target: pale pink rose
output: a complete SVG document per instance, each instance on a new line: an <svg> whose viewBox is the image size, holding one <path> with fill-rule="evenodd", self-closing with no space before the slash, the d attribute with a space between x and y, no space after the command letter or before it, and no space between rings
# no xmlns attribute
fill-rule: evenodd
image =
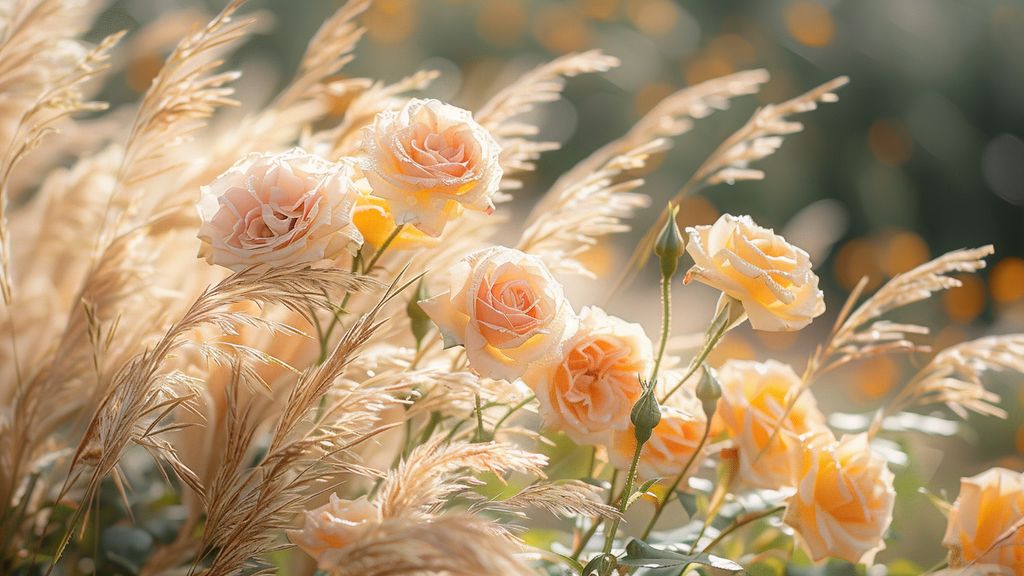
<svg viewBox="0 0 1024 576"><path fill-rule="evenodd" d="M818 289L818 277L813 273L808 253L790 244L772 230L760 227L748 216L733 216L725 213L712 225L686 228L690 240L686 248L694 260L694 265L686 275L684 282L696 279L742 302L753 328L771 331L790 331L802 329L825 310L822 291Z"/></svg>
<svg viewBox="0 0 1024 576"><path fill-rule="evenodd" d="M296 148L280 154L256 153L247 155L207 186L203 186L198 208L202 222L198 234L201 241L200 255L210 263L237 271L255 264L283 265L304 263L336 258L343 250L356 250L363 239L351 219L357 195L353 182L353 166L343 163L333 163Z"/></svg>
<svg viewBox="0 0 1024 576"><path fill-rule="evenodd" d="M380 522L380 513L376 506L367 500L366 496L362 496L355 500L340 499L336 494L331 494L329 503L304 513L305 519L302 529L286 531L289 540L319 562L327 552L344 548L357 542Z"/></svg>
<svg viewBox="0 0 1024 576"><path fill-rule="evenodd" d="M799 480L785 512L784 522L795 529L815 561L830 557L854 563L871 564L876 553L886 547L883 538L892 520L896 494L893 485L894 477L884 458L872 452L866 435L843 436L838 442L820 433L815 438L806 440L799 462Z"/></svg>
<svg viewBox="0 0 1024 576"><path fill-rule="evenodd" d="M580 314L579 328L564 346L562 355L554 362L534 365L523 377L524 382L535 391L546 428L562 431L579 444L603 444L609 441L611 432L627 430L630 426L630 410L643 391L640 379L649 375L653 362L652 344L641 326L608 315L598 307L586 307Z"/></svg>
<svg viewBox="0 0 1024 576"><path fill-rule="evenodd" d="M448 291L419 303L422 309L438 327L448 347L458 345L464 346L470 366L478 374L497 379L514 380L522 375L530 364L558 357L565 339L575 330L577 319L560 286L539 258L506 247L492 247L473 253L462 260L451 270Z"/></svg>
<svg viewBox="0 0 1024 576"><path fill-rule="evenodd" d="M801 449L801 435L827 429L824 416L818 408L815 400L808 390L803 393L783 421L788 399L801 385L801 380L790 366L773 360L765 362L739 361L732 360L725 363L718 372L722 393L716 414L739 453L739 478L746 485L757 488L777 489L794 485L795 479L793 453Z"/></svg>
<svg viewBox="0 0 1024 576"><path fill-rule="evenodd" d="M962 569L967 563L974 563L1001 566L1007 573L1024 574L1024 530L1014 528L1024 521L1024 474L1003 468L993 468L975 476L961 479L960 492L950 512L943 545L950 550L950 567ZM1002 538L1013 531L1011 537Z"/></svg>
<svg viewBox="0 0 1024 576"><path fill-rule="evenodd" d="M469 111L434 100L412 99L399 111L385 111L378 114L365 136L365 157L363 168L375 195L388 200L396 224L411 224L429 236L440 236L448 220L459 215L464 208L489 213L494 209L492 196L497 192L502 175L502 169L499 162L500 146L491 134L476 122Z"/></svg>

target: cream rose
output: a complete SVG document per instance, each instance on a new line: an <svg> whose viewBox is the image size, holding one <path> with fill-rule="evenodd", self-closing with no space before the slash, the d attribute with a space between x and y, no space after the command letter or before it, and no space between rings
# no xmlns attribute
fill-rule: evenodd
<svg viewBox="0 0 1024 576"><path fill-rule="evenodd" d="M961 479L960 492L949 515L947 529L942 544L950 550L950 567L959 568L970 562L1000 566L1015 574L1024 574L1024 530L1019 529L1010 537L998 544L999 539L1016 525L1024 520L1024 474L1001 468L992 468L976 476Z"/></svg>
<svg viewBox="0 0 1024 576"><path fill-rule="evenodd" d="M380 522L380 512L364 495L355 500L340 499L336 494L331 494L329 502L319 508L305 512L305 521L302 529L286 531L289 540L319 562L326 552L344 548L356 542Z"/></svg>
<svg viewBox="0 0 1024 576"><path fill-rule="evenodd" d="M673 479L681 473L691 458L696 458L687 471L687 478L698 471L704 455L697 452L707 421L699 401L682 390L675 393L670 400L674 405L661 405L661 419L642 449L638 463L637 472L641 478L650 479L656 478ZM628 471L636 448L636 440L632 426L625 429L613 432L608 447L609 460L614 467Z"/></svg>
<svg viewBox="0 0 1024 576"><path fill-rule="evenodd" d="M197 235L202 242L199 255L211 263L237 271L255 264L283 265L317 261L337 257L343 250L357 248L363 239L351 219L357 196L353 184L353 168L346 164L335 164L296 148L280 154L253 153L239 161L202 190L198 208L202 222Z"/></svg>
<svg viewBox="0 0 1024 576"><path fill-rule="evenodd" d="M845 436L838 441L823 441L825 435L820 435L817 441L807 441L799 461L799 479L795 495L790 498L783 521L796 530L814 560L832 557L855 563L871 564L876 553L885 547L883 536L891 523L896 495L893 486L894 477L883 458L872 453L867 435L861 434L853 436Z"/></svg>
<svg viewBox="0 0 1024 576"><path fill-rule="evenodd" d="M424 311L438 327L447 346L464 345L471 369L484 376L512 381L521 376L530 364L557 358L567 337L573 333L577 324L576 316L561 287L539 258L506 247L492 247L470 254L451 270L448 291L419 303Z"/></svg>
<svg viewBox="0 0 1024 576"><path fill-rule="evenodd" d="M800 436L804 434L827 429L824 417L809 391L805 391L798 399L783 423L779 425L785 411L789 394L800 386L801 381L790 366L773 360L765 362L727 361L718 372L722 393L716 414L737 448L739 455L739 474L742 481L751 487L775 489L793 485L795 478L793 466L793 453L801 448ZM772 439L772 433L778 427L778 431Z"/></svg>
<svg viewBox="0 0 1024 576"><path fill-rule="evenodd" d="M578 330L565 345L562 356L552 363L533 366L523 377L524 382L535 391L545 425L551 429L563 431L576 442L582 444L606 444L611 432L626 430L630 427L630 410L643 391L639 380L650 372L653 361L652 345L641 326L608 315L597 307L587 307L581 312Z"/></svg>
<svg viewBox="0 0 1024 576"><path fill-rule="evenodd" d="M412 99L399 111L380 112L365 133L366 156L363 167L375 195L389 200L395 221L399 224L411 224L430 236L440 235L449 219L460 214L463 208L490 213L494 208L492 197L498 189L502 173L499 161L500 146L490 133L476 122L469 111L434 100Z"/></svg>
<svg viewBox="0 0 1024 576"><path fill-rule="evenodd" d="M780 331L800 330L825 311L823 293L818 288L818 277L813 273L808 253L791 245L771 230L756 225L749 216L733 216L725 213L714 225L686 228L690 239L687 249L695 263L683 281L699 280L741 301L753 328L761 330Z"/></svg>

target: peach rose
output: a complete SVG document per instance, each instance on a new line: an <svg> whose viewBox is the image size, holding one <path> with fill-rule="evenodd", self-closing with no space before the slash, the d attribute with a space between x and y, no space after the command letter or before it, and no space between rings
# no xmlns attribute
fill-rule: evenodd
<svg viewBox="0 0 1024 576"><path fill-rule="evenodd" d="M356 542L380 521L380 512L364 495L355 500L343 500L335 494L331 494L329 502L321 507L305 512L305 523L301 529L286 531L289 540L319 562L324 554L329 551L344 548Z"/></svg>
<svg viewBox="0 0 1024 576"><path fill-rule="evenodd" d="M639 379L647 376L653 363L652 344L640 325L623 321L595 307L587 307L581 312L578 330L565 345L561 357L553 363L534 365L522 379L536 394L545 425L551 429L563 431L576 442L582 444L607 443L609 432L627 430L630 426L630 410L643 391Z"/></svg>
<svg viewBox="0 0 1024 576"><path fill-rule="evenodd" d="M565 339L575 330L577 322L575 314L564 295L562 286L555 280L540 259L517 250L504 247L491 247L474 253L461 260L451 271L448 291L419 303L422 309L438 327L447 346L464 345L471 369L484 376L512 381L521 376L530 364L558 357Z"/></svg>
<svg viewBox="0 0 1024 576"><path fill-rule="evenodd" d="M211 263L237 271L255 264L288 265L334 258L344 250L357 248L363 239L351 220L356 197L352 180L353 169L350 165L333 163L296 148L281 154L253 153L243 158L207 186L203 186L198 208L202 222L197 235L202 242L199 255Z"/></svg>
<svg viewBox="0 0 1024 576"><path fill-rule="evenodd" d="M855 563L862 562L870 565L876 553L885 547L883 536L891 523L896 494L893 487L894 476L883 458L872 453L867 435L861 434L852 436L846 435L838 441L825 441L825 435L819 435L818 440L807 442L799 459L799 480L795 494L789 501L783 521L796 530L814 560L832 557Z"/></svg>
<svg viewBox="0 0 1024 576"><path fill-rule="evenodd" d="M674 405L661 405L661 420L642 449L637 469L639 476L646 479L658 478L673 479L680 474L698 448L706 426L706 417L698 400L679 391L670 400ZM617 469L628 470L636 448L636 440L632 426L613 432L608 448L609 460ZM698 471L704 456L701 452L687 471L687 477Z"/></svg>
<svg viewBox="0 0 1024 576"><path fill-rule="evenodd" d="M364 178L356 181L358 196L353 214L353 222L366 242L376 247L380 247L394 231L396 225L389 201L373 195L367 180ZM423 247L434 247L440 243L440 239L426 234L414 227L406 226L398 233L389 246L389 250L405 250Z"/></svg>
<svg viewBox="0 0 1024 576"><path fill-rule="evenodd" d="M823 293L818 288L818 277L813 273L808 253L791 245L771 230L756 225L749 216L734 216L726 214L720 217L714 225L686 228L690 238L687 249L696 264L687 272L684 283L696 279L742 302L753 328L772 331L791 331L803 328L824 311Z"/></svg>
<svg viewBox="0 0 1024 576"><path fill-rule="evenodd" d="M947 529L942 544L950 550L950 566L956 568L972 562L1002 566L1017 574L1024 574L1024 529L1017 529L1011 537L997 544L1001 537L1024 520L1024 474L1001 468L993 468L973 477L961 479L960 492L949 515Z"/></svg>
<svg viewBox="0 0 1024 576"><path fill-rule="evenodd" d="M396 223L411 224L430 236L440 236L448 220L460 214L463 208L490 213L494 208L492 197L498 189L502 171L499 161L500 146L490 133L476 122L469 111L434 100L411 99L400 111L386 111L379 113L365 134L366 157L363 167L375 195L390 201Z"/></svg>
<svg viewBox="0 0 1024 576"><path fill-rule="evenodd" d="M749 361L727 361L718 372L722 393L716 414L739 451L739 475L742 481L751 487L776 489L794 484L793 451L800 449L800 436L806 433L827 429L824 417L808 390L802 394L773 439L772 434L784 414L789 393L800 386L800 380L791 367L773 360L762 363Z"/></svg>

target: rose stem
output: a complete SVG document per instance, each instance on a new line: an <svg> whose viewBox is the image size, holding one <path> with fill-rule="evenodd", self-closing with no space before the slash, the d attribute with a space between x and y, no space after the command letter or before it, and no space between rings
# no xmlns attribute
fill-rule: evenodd
<svg viewBox="0 0 1024 576"><path fill-rule="evenodd" d="M687 462L679 475L676 476L673 482L667 491L664 499L657 502L654 514L642 534L641 540L646 540L658 520L670 501L676 489L690 469L703 449L710 432L712 419L708 418L706 421L702 437L696 449Z"/></svg>
<svg viewBox="0 0 1024 576"><path fill-rule="evenodd" d="M701 550L701 554L707 553L734 531L744 526L772 515L785 509L785 506L778 506L746 517L741 520L736 521L724 530L706 546ZM684 574L689 565L685 565L679 575Z"/></svg>

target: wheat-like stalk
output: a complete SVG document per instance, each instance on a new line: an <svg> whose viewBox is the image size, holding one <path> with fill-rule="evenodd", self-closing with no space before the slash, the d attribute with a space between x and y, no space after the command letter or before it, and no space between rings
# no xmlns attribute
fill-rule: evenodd
<svg viewBox="0 0 1024 576"><path fill-rule="evenodd" d="M635 277L646 263L659 231L663 228L668 217L668 205L677 205L686 197L705 187L724 182L731 184L737 181L764 179L764 172L758 169L750 168L750 164L773 154L782 145L785 136L802 131L803 124L789 117L814 110L821 104L839 101L835 91L848 83L848 77L841 76L787 101L758 108L751 117L742 127L727 138L697 169L688 181L669 202L635 248L617 284L616 290L623 288Z"/></svg>
<svg viewBox="0 0 1024 576"><path fill-rule="evenodd" d="M915 407L934 405L944 405L961 418L966 418L969 412L1002 418L1007 416L1006 410L999 406L1000 396L984 388L982 374L988 371L1011 371L1024 374L1024 335L1020 334L984 337L952 346L941 351L911 379L903 389L878 412L872 425L871 434L877 433L886 416Z"/></svg>
<svg viewBox="0 0 1024 576"><path fill-rule="evenodd" d="M490 510L513 514L526 518L525 510L531 508L541 509L553 515L564 518L595 517L609 519L620 518L621 514L617 509L602 502L600 496L601 489L597 487L578 480L568 480L553 482L538 482L530 485L505 500L492 500L482 501L473 505L470 510L476 513L486 510Z"/></svg>
<svg viewBox="0 0 1024 576"><path fill-rule="evenodd" d="M598 50L569 54L542 65L521 76L514 82L498 92L475 112L475 119L492 133L501 145L500 163L503 169L502 190L509 190L521 187L521 182L513 177L516 173L534 170L536 161L543 152L557 149L559 145L553 142L539 142L532 139L539 131L536 125L518 121L514 119L532 110L539 104L556 101L561 97L566 78L588 73L604 72L619 65L619 60ZM503 196L497 200L508 200L507 196Z"/></svg>
<svg viewBox="0 0 1024 576"><path fill-rule="evenodd" d="M0 291L6 304L10 306L12 299L12 285L10 263L10 238L8 228L7 210L9 181L14 168L27 154L39 146L46 136L57 131L55 124L68 117L81 113L106 109L107 103L86 100L81 92L84 84L107 69L110 52L123 36L122 32L108 36L96 47L83 56L76 66L53 82L35 101L20 119L12 139L0 161Z"/></svg>
<svg viewBox="0 0 1024 576"><path fill-rule="evenodd" d="M375 500L384 518L415 516L436 513L451 495L464 492L466 488L480 483L473 476L464 472L491 472L499 476L511 471L524 472L540 477L544 476L541 467L546 464L546 457L521 450L509 444L498 442L472 443L460 442L446 443L443 438L436 438L417 447L399 466L388 473Z"/></svg>
<svg viewBox="0 0 1024 576"><path fill-rule="evenodd" d="M851 293L845 305L838 315L830 338L817 349L806 370L808 379L827 371L856 360L883 353L897 351L911 351L922 349L910 340L909 336L929 333L927 327L911 324L890 322L879 318L893 310L927 299L937 292L961 286L962 282L951 275L958 273L973 273L985 267L984 258L995 251L990 244L977 248L952 251L892 278L875 293L854 309L867 281L863 278Z"/></svg>

